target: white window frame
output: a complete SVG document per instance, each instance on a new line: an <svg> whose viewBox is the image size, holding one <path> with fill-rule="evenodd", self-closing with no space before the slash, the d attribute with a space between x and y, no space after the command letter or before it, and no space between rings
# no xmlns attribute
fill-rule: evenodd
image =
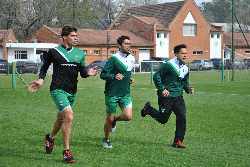
<svg viewBox="0 0 250 167"><path fill-rule="evenodd" d="M196 36L197 34L197 24L185 23L183 25L183 36Z"/></svg>
<svg viewBox="0 0 250 167"><path fill-rule="evenodd" d="M15 50L14 52L14 56L16 60L24 60L28 59L28 51L26 50Z"/></svg>

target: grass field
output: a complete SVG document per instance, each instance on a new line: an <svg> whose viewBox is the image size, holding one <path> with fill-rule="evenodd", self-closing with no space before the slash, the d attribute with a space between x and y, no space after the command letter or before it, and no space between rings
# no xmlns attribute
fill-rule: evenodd
<svg viewBox="0 0 250 167"><path fill-rule="evenodd" d="M103 123L105 115L103 88L104 90L104 82L97 77L86 79L80 79L78 87L78 96L77 103L75 107L75 116L73 128L72 150L77 161L77 163L71 166L88 167L205 167L250 167L250 77L248 72L242 79L231 82L227 81L223 82L220 81L218 72L192 72L191 77L191 83L195 88L195 96L185 95L186 103L188 110L188 124L185 142L188 148L183 150L175 149L170 146L174 134L175 126L175 117L173 114L167 125L161 125L157 123L152 119L148 117L142 119L139 112L144 103L149 100L157 108L157 99L153 85L150 84L149 75L143 74L135 75L136 85L132 87L132 93L134 100L134 116L132 122L128 123L118 123L117 131L112 136L113 149L107 150L102 148L101 143L101 139L103 136ZM43 167L69 166L62 162L62 138L60 132L56 139L56 147L54 151L51 155L44 154L43 145L43 141L44 135L50 131L57 112L48 92L49 79L46 80L46 84L38 93L30 94L24 88L23 84L18 80L17 90L11 90L10 85L9 76L0 75L0 131L1 135L0 140L0 167ZM37 76L32 75L24 75L25 80L29 82Z"/></svg>

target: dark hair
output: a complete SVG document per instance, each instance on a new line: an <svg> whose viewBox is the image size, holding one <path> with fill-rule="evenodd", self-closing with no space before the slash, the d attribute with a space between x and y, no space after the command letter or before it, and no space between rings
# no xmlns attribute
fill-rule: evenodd
<svg viewBox="0 0 250 167"><path fill-rule="evenodd" d="M124 35L120 36L117 40L117 42L119 45L123 45L122 44L126 38L127 39L129 40L131 39L127 36L122 36Z"/></svg>
<svg viewBox="0 0 250 167"><path fill-rule="evenodd" d="M184 44L178 44L180 45L176 45L174 48L174 52L175 54L181 52L179 51L183 48L187 48L188 47Z"/></svg>
<svg viewBox="0 0 250 167"><path fill-rule="evenodd" d="M61 34L62 38L63 36L67 36L72 32L77 32L77 28L76 28L72 26L64 26L62 29Z"/></svg>

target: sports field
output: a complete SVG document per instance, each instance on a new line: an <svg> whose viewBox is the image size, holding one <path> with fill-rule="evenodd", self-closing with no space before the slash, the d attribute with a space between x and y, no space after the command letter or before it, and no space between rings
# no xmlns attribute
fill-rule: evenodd
<svg viewBox="0 0 250 167"><path fill-rule="evenodd" d="M161 125L157 123L152 119L148 117L142 119L140 116L140 110L146 101L150 101L157 108L157 99L154 86L150 84L150 74L135 74L136 83L132 88L132 93L134 100L134 116L132 122L128 123L118 123L117 130L112 137L113 149L108 150L101 147L101 140L103 136L103 125L105 113L103 92L104 88L104 82L97 77L86 79L79 79L78 92L78 99L75 108L73 131L72 149L77 163L71 166L86 167L246 167L250 166L250 79L249 72L242 74L241 79L237 79L233 82L227 81L221 82L219 72L192 72L190 80L196 91L195 96L185 95L186 103L188 110L188 124L185 142L187 148L183 150L173 148L170 146L174 134L175 126L175 117L173 114L167 125ZM0 75L0 82L0 167L39 167L70 166L62 162L62 137L60 132L56 139L56 147L53 153L49 155L44 154L43 145L44 135L49 132L56 115L56 109L49 95L48 87L50 79L47 78L45 86L37 93L31 94L26 91L22 83L18 81L16 90L11 90L10 77L5 75ZM28 82L37 77L34 75L24 75L25 80Z"/></svg>

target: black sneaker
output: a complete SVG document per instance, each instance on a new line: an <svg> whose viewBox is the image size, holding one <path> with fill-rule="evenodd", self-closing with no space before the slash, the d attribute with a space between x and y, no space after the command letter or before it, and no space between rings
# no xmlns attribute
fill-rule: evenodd
<svg viewBox="0 0 250 167"><path fill-rule="evenodd" d="M47 134L45 137L44 144L46 153L49 154L53 151L54 143L54 139L50 137L50 134Z"/></svg>
<svg viewBox="0 0 250 167"><path fill-rule="evenodd" d="M115 119L112 123L112 127L111 131L112 133L115 132L116 128L116 123Z"/></svg>
<svg viewBox="0 0 250 167"><path fill-rule="evenodd" d="M69 150L64 150L63 153L63 161L67 163L74 163L75 161L73 157L73 155L71 151Z"/></svg>
<svg viewBox="0 0 250 167"><path fill-rule="evenodd" d="M142 110L141 111L141 116L144 117L149 114L149 110L151 107L151 106L150 102L146 102Z"/></svg>

